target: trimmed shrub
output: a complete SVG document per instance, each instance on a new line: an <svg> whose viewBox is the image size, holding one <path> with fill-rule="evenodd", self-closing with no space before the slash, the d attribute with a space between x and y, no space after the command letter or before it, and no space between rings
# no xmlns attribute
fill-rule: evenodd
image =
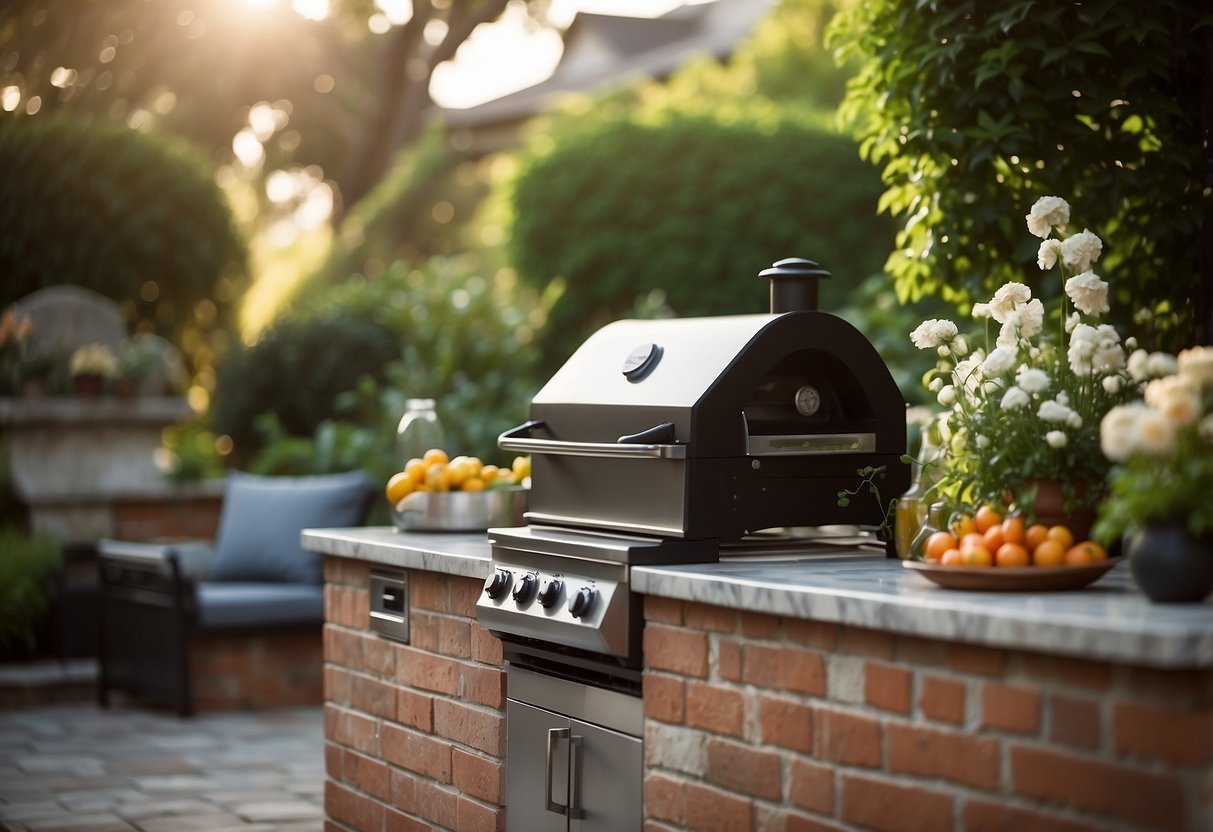
<svg viewBox="0 0 1213 832"><path fill-rule="evenodd" d="M229 325L244 280L245 248L207 162L179 142L125 128L62 118L10 118L0 119L0 275L0 308L44 286L69 283L83 286L122 303L130 327L156 332L181 345L196 345L190 353L195 360L209 336Z"/></svg>
<svg viewBox="0 0 1213 832"><path fill-rule="evenodd" d="M273 324L254 345L230 351L218 368L211 416L216 434L231 436L235 464L244 464L260 447L256 419L272 412L286 435L309 436L324 419L335 416L337 395L355 389L363 375L382 380L386 364L400 354L396 335L387 328L340 308L312 316L288 316Z"/></svg>
<svg viewBox="0 0 1213 832"><path fill-rule="evenodd" d="M877 216L880 177L859 159L855 144L812 118L784 114L723 119L670 111L653 123L625 117L589 126L558 137L549 152L525 159L514 186L512 256L522 278L540 288L560 277L566 285L542 334L545 361L556 366L598 326L655 300L680 316L766 311L769 289L757 273L782 257L799 256L817 260L834 275L822 288L822 308L837 308L859 282L880 268L892 245L893 223Z"/></svg>

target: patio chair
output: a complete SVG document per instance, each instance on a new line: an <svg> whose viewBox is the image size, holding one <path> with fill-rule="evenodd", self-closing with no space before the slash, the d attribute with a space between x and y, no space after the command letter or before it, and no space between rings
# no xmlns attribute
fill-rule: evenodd
<svg viewBox="0 0 1213 832"><path fill-rule="evenodd" d="M194 713L196 699L192 665L198 661L197 651L208 642L225 636L229 651L256 638L303 631L315 634L315 677L320 680L320 633L325 615L321 556L301 549L299 532L308 527L341 527L361 524L370 505L370 479L360 471L344 474L298 477L263 477L235 471L228 476L215 542L139 543L104 539L97 544L100 585L99 622L99 704L108 706L112 690L122 690L176 709L183 716ZM281 650L264 646L253 660L240 659L245 667L272 660ZM257 707L256 696L236 704Z"/></svg>

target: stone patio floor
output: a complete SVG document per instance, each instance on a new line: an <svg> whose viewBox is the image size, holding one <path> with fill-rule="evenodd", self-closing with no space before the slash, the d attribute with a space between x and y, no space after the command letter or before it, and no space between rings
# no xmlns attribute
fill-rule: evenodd
<svg viewBox="0 0 1213 832"><path fill-rule="evenodd" d="M202 714L185 720L170 713L120 703L106 710L88 702L0 710L0 830L142 830L146 832L173 832L177 830L315 832L323 828L324 741L321 707L246 712Z"/></svg>

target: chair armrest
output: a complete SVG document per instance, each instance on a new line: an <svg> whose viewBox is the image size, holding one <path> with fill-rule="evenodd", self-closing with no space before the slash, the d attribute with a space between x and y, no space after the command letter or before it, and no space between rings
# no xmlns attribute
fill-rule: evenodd
<svg viewBox="0 0 1213 832"><path fill-rule="evenodd" d="M102 539L97 542L96 550L100 559L113 561L125 566L169 575L173 572L172 563L176 561L178 574L185 579L201 580L208 571L214 554L212 545L206 541L179 541L163 543L151 543Z"/></svg>

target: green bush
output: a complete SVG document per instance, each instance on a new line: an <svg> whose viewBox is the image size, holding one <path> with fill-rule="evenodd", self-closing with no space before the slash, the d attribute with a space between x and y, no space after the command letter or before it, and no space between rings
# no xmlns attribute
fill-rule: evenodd
<svg viewBox="0 0 1213 832"><path fill-rule="evenodd" d="M216 433L230 432L240 423L239 451L229 462L263 474L308 474L361 468L381 483L404 465L395 450L395 431L409 397L433 397L446 434L446 450L507 464L513 459L495 447L498 434L526 419L529 402L538 388L534 332L543 320L543 305L535 293L520 288L509 270L484 278L473 261L434 258L418 269L399 261L374 280L357 274L340 285L306 296L288 321L272 328L258 345L240 354L238 372L225 365L219 375L212 417ZM177 437L184 462L193 470L209 470L205 457L212 440L206 432ZM377 354L373 361L348 337L351 331L386 333L391 338L391 355ZM287 421L280 404L297 395L291 387L302 387L314 420L304 427ZM275 343L287 339L291 348L276 346L264 357L256 352L265 342ZM240 401L240 420L230 419L224 408L235 399ZM338 319L342 327L321 332L317 323ZM313 343L321 359L313 359L304 348ZM325 371L318 373L313 360L325 360ZM371 521L387 522L381 511Z"/></svg>
<svg viewBox="0 0 1213 832"><path fill-rule="evenodd" d="M60 561L61 553L59 542L45 534L27 534L10 527L2 527L0 531L0 651L7 655L26 655L34 648L38 627L48 607L51 578Z"/></svg>
<svg viewBox="0 0 1213 832"><path fill-rule="evenodd" d="M124 304L130 328L158 332L186 349L193 361L209 364L213 338L230 324L244 279L245 249L207 161L182 144L151 134L79 120L7 117L0 120L0 267L0 308L44 286L69 283L83 286Z"/></svg>
<svg viewBox="0 0 1213 832"><path fill-rule="evenodd" d="M799 256L817 260L834 275L822 288L822 308L837 308L857 284L880 268L892 245L893 225L876 214L880 178L859 159L855 144L815 119L769 110L763 115L736 116L728 120L671 111L651 119L627 117L591 124L556 137L548 150L525 158L513 189L514 226L510 252L522 278L541 288L558 278L567 283L541 336L548 369L563 360L594 329L654 298L680 316L766 311L769 289L757 273L782 257Z"/></svg>
<svg viewBox="0 0 1213 832"><path fill-rule="evenodd" d="M1075 218L1098 218L1105 247L1098 269L1113 287L1112 322L1131 325L1144 344L1171 349L1196 340L1213 301L1200 281L1202 216L1208 216L1207 149L1202 149L1202 130L1208 131L1208 92L1202 92L1200 67L1208 65L1209 5L1178 0L1065 3L1025 0L980 7L969 0L872 0L855 4L832 24L831 37L841 54L862 61L862 69L850 84L843 112L856 127L866 157L882 167L887 190L881 204L903 224L888 267L904 300L941 293L961 304L984 299L1008 279L1027 283L1045 302L1061 293L1059 284L1036 269L1037 241L1025 233L1024 218L1038 196L1057 195L1070 201Z"/></svg>
<svg viewBox="0 0 1213 832"><path fill-rule="evenodd" d="M275 413L286 435L309 436L324 419L335 416L335 399L340 393L355 389L363 374L382 379L385 365L398 356L397 337L389 328L344 309L337 308L314 315L291 315L274 323L255 344L231 351L218 368L211 416L215 433L231 437L234 463L243 464L260 445L255 421L264 413Z"/></svg>

